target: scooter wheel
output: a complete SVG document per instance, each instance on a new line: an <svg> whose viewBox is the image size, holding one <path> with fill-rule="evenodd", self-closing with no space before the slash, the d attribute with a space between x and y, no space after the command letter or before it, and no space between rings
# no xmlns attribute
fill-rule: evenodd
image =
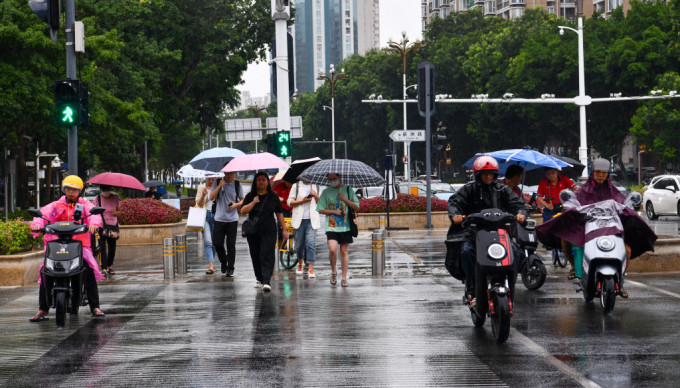
<svg viewBox="0 0 680 388"><path fill-rule="evenodd" d="M546 279L547 274L545 266L540 258L533 258L532 261L531 258L526 260L521 269L522 281L526 288L530 290L535 290L540 288L544 283ZM529 264L530 261L533 264Z"/></svg>
<svg viewBox="0 0 680 388"><path fill-rule="evenodd" d="M568 261L565 255L560 255L560 251L557 249L552 250L553 262L558 264L560 268L564 268L568 265Z"/></svg>
<svg viewBox="0 0 680 388"><path fill-rule="evenodd" d="M492 297L494 301L494 313L491 318L493 334L498 344L504 343L509 338L510 324L510 316L508 296L506 295L501 295L493 294Z"/></svg>
<svg viewBox="0 0 680 388"><path fill-rule="evenodd" d="M486 319L486 315L481 315L483 316L478 315L474 308L470 308L471 318L474 326L477 327L482 327L484 324Z"/></svg>
<svg viewBox="0 0 680 388"><path fill-rule="evenodd" d="M600 299L604 314L608 314L613 311L617 295L616 291L615 282L612 277L608 277L603 281L602 286L602 291L600 295Z"/></svg>
<svg viewBox="0 0 680 388"><path fill-rule="evenodd" d="M67 305L67 297L66 292L61 291L56 293L55 300L55 310L56 322L57 326L63 327L65 324L65 317Z"/></svg>

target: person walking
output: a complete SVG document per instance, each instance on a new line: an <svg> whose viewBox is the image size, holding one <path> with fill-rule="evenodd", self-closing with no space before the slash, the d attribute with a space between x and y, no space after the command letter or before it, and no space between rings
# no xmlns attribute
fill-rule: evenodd
<svg viewBox="0 0 680 388"><path fill-rule="evenodd" d="M315 278L316 276L314 269L316 251L315 247L316 231L320 226L320 218L316 207L319 200L318 189L307 183L300 181L292 185L288 199L288 205L292 207L292 216L291 225L295 230L295 248L298 259L298 266L295 274L303 274L303 266L306 262L308 269L308 278Z"/></svg>
<svg viewBox="0 0 680 388"><path fill-rule="evenodd" d="M347 275L349 260L348 252L349 246L353 241L346 209L350 207L355 211L359 211L359 201L353 189L342 184L340 174L332 173L327 175L330 186L321 193L316 209L321 214L326 215L326 230L329 252L329 259L332 273L330 281L331 285L337 284L337 272L336 265L337 261L338 249L340 250L342 275L341 284L344 288L348 286Z"/></svg>
<svg viewBox="0 0 680 388"><path fill-rule="evenodd" d="M212 233L212 242L221 264L221 272L227 277L234 277L235 253L235 246L238 224L238 213L237 209L241 206L244 196L240 183L235 178L235 172L224 172L224 178L217 179L213 182L212 189L209 196L209 201L215 201L214 210L214 227ZM226 251L225 248L225 239L226 241Z"/></svg>
<svg viewBox="0 0 680 388"><path fill-rule="evenodd" d="M195 201L198 208L206 208L206 217L203 230L204 250L206 260L208 264L208 269L206 270L206 274L214 274L216 271L214 267L214 259L216 252L212 242L212 236L214 225L213 201L208 198L215 179L214 177L208 177L205 182L198 186Z"/></svg>
<svg viewBox="0 0 680 388"><path fill-rule="evenodd" d="M267 292L271 291L271 278L276 260L275 255L275 245L277 237L277 232L274 214L278 223L282 229L282 241L288 240L288 233L282 212L281 203L278 196L273 192L266 172L258 172L254 177L251 190L244 199L241 210L242 214L248 214L248 219L256 224L256 233L246 236L256 279L256 287L261 286L263 291Z"/></svg>
<svg viewBox="0 0 680 388"><path fill-rule="evenodd" d="M106 276L115 275L115 272L112 267L116 252L116 243L119 236L119 225L117 216L120 214L120 200L117 194L111 191L112 187L107 185L100 185L100 194L95 197L94 206L103 207L106 211L102 214L103 224L100 235L101 269L102 275Z"/></svg>

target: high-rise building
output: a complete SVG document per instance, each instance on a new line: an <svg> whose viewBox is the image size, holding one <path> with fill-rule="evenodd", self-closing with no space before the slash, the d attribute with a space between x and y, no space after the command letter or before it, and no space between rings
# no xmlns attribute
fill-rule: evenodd
<svg viewBox="0 0 680 388"><path fill-rule="evenodd" d="M295 22L293 29L295 47L296 87L300 93L311 92L323 84L323 81L316 80L320 72L328 72L331 64L339 64L346 58L356 53L363 54L372 48L379 48L380 33L379 28L379 0L294 0Z"/></svg>
<svg viewBox="0 0 680 388"><path fill-rule="evenodd" d="M577 0L421 0L422 12L422 27L424 32L430 20L436 17L444 18L451 12L465 12L472 9L480 9L487 16L496 16L514 20L522 16L526 8L540 7L548 12L564 19L573 20L577 17ZM630 8L629 0L582 0L584 17L591 17L594 12L602 12L607 18L615 8L622 7L626 10Z"/></svg>

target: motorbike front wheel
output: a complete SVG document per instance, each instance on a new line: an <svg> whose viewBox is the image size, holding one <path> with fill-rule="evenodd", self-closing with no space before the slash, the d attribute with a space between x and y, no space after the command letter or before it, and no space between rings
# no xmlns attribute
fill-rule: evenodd
<svg viewBox="0 0 680 388"><path fill-rule="evenodd" d="M521 270L522 282L528 290L535 290L540 288L544 283L546 279L547 272L545 266L540 258L536 257L531 260L530 261L531 257L523 263ZM532 264L528 263L532 262Z"/></svg>
<svg viewBox="0 0 680 388"><path fill-rule="evenodd" d="M67 306L67 293L64 291L57 291L55 297L55 308L56 322L57 326L63 327L65 324L65 317Z"/></svg>
<svg viewBox="0 0 680 388"><path fill-rule="evenodd" d="M281 251L279 251L279 261L281 266L286 269L291 269L295 267L298 263L298 259L294 249L290 249Z"/></svg>
<svg viewBox="0 0 680 388"><path fill-rule="evenodd" d="M617 293L614 279L612 277L608 277L604 279L602 284L602 288L600 296L601 306L602 304L604 314L610 313L614 308Z"/></svg>
<svg viewBox="0 0 680 388"><path fill-rule="evenodd" d="M553 264L557 264L561 268L565 268L568 263L568 261L565 255L560 255L560 250L558 249L553 249L552 252Z"/></svg>
<svg viewBox="0 0 680 388"><path fill-rule="evenodd" d="M474 308L470 308L471 318L474 326L477 327L481 327L485 324L486 315L478 315Z"/></svg>
<svg viewBox="0 0 680 388"><path fill-rule="evenodd" d="M494 293L491 297L494 303L494 310L491 315L492 329L494 337L498 344L502 344L508 339L510 330L510 313L508 297L507 295L499 295Z"/></svg>

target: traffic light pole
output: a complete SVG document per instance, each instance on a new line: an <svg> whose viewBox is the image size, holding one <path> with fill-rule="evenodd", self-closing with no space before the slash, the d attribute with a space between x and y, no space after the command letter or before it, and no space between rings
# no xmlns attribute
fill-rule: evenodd
<svg viewBox="0 0 680 388"><path fill-rule="evenodd" d="M75 49L75 35L74 31L75 19L75 0L64 0L65 14L66 58L66 73L67 79L77 80L77 73ZM68 128L68 169L69 175L78 175L78 146L77 125Z"/></svg>
<svg viewBox="0 0 680 388"><path fill-rule="evenodd" d="M288 70L289 72L288 61L288 56L287 21L290 17L290 13L287 1L276 0L272 0L272 17L275 22L276 46L276 56L273 60L276 66L277 80L277 122L279 131L291 131L289 91Z"/></svg>

